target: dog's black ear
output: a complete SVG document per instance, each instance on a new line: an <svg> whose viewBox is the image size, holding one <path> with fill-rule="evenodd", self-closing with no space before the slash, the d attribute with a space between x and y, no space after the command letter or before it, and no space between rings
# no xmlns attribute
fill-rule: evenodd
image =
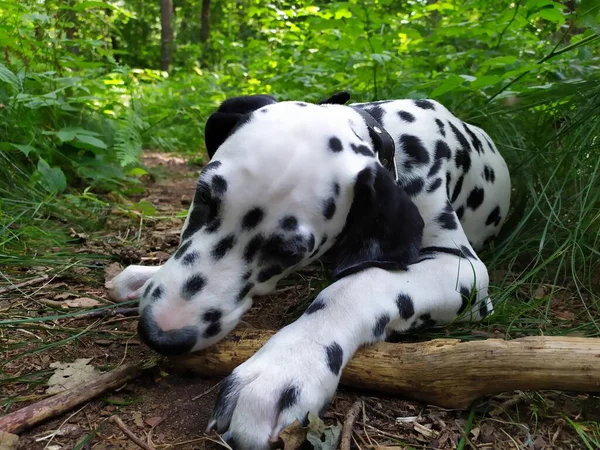
<svg viewBox="0 0 600 450"><path fill-rule="evenodd" d="M349 93L345 91L341 91L332 95L332 96L326 99L322 100L318 102L319 105L328 104L336 104L343 105L347 103L350 99L350 95Z"/></svg>
<svg viewBox="0 0 600 450"><path fill-rule="evenodd" d="M248 120L252 112L264 106L276 103L276 99L269 95L254 95L250 96L244 96L234 97L226 100L220 105L219 109L208 118L205 128L205 142L209 158L211 159L218 148L236 128L240 126Z"/></svg>
<svg viewBox="0 0 600 450"><path fill-rule="evenodd" d="M335 245L332 253L334 266L333 277L337 279L370 267L378 267L391 270L404 269L418 258L421 245L424 222L416 206L406 192L398 186L388 171L380 165L374 165L361 171L357 176L354 188L354 199L343 231Z"/></svg>

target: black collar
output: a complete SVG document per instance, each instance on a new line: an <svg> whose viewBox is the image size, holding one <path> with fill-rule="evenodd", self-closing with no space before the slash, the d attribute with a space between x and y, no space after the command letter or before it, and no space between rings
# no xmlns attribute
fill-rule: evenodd
<svg viewBox="0 0 600 450"><path fill-rule="evenodd" d="M384 167L391 172L391 173L396 181L398 179L395 158L395 148L394 141L387 131L383 127L373 116L366 111L358 107L351 106L354 110L362 116L366 123L379 160Z"/></svg>

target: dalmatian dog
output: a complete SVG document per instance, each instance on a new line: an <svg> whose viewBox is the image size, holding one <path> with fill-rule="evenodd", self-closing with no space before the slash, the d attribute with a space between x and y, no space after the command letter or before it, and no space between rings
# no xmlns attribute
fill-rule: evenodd
<svg viewBox="0 0 600 450"><path fill-rule="evenodd" d="M439 326L458 321L478 321L493 312L488 293L488 269L475 253L496 236L508 213L511 187L507 165L488 135L480 128L464 123L439 103L431 100L397 100L347 105L349 94L341 92L318 104L291 101L279 102L267 95L235 97L224 101L206 123L206 144L211 162L202 170L176 253L161 267L130 266L106 285L117 299L140 298L139 337L160 354L175 355L202 349L217 343L235 328L255 297L273 291L279 279L321 257L331 263L334 282L321 292L298 320L279 331L260 350L224 380L209 425L239 449L267 449L282 429L297 419L304 420L308 412L321 413L334 396L342 370L358 348L416 328Z"/></svg>

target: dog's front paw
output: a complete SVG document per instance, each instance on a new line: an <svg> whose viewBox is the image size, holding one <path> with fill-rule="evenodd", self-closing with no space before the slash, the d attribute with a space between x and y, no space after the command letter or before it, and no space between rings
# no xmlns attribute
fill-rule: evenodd
<svg viewBox="0 0 600 450"><path fill-rule="evenodd" d="M250 359L235 369L233 373L224 380L207 430L216 429L231 446L237 450L257 450L268 449L271 443L277 440L281 430L298 419L302 422L306 419L308 413L320 414L333 398L338 383L342 365L341 348L337 345L323 345L301 337L295 338L284 328Z"/></svg>
<svg viewBox="0 0 600 450"><path fill-rule="evenodd" d="M125 301L139 298L141 294L141 288L146 282L160 267L151 267L147 266L131 265L126 268L115 277L105 283L105 286L108 290L109 297L117 301Z"/></svg>

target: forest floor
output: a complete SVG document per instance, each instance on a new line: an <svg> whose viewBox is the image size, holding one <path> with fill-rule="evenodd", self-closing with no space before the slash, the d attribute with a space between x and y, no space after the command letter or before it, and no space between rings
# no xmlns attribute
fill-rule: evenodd
<svg viewBox="0 0 600 450"><path fill-rule="evenodd" d="M0 398L7 414L47 396L47 382L57 362L71 362L79 358L90 358L89 365L105 372L127 362L147 361L155 356L136 336L136 316L109 315L89 318L70 315L91 302L99 306L111 305L103 283L119 269L108 257L118 260L122 268L128 264L159 264L177 247L183 219L174 215L186 210L193 196L198 171L179 156L148 152L144 161L158 177L147 180L146 193L135 200L148 200L158 209L155 217L134 220L118 211L107 220L104 232L89 236L72 231L80 240L80 246L73 249L74 254L84 252L108 256L94 264L77 265L52 275L42 282L0 294L0 320L61 315L69 317L37 322L26 321L0 328L0 346L4 360L0 369ZM469 410L450 410L403 399L344 389L340 389L324 418L326 425L341 423L357 398L364 402L354 429L354 448L421 449L455 449L463 436L465 449L567 449L592 448L582 440L568 419L600 421L600 396L554 392L514 392L482 398ZM86 448L91 449L139 449L109 418L117 414L133 433L156 449L206 449L227 448L216 434L203 434L218 391L219 378L199 378L176 373L165 359L157 367L122 387L62 416L22 433L17 448L25 450ZM259 298L240 326L261 329L278 329L297 316L325 283L320 266L311 266L280 285L274 294ZM40 277L49 271L43 264L7 275L16 279Z"/></svg>

